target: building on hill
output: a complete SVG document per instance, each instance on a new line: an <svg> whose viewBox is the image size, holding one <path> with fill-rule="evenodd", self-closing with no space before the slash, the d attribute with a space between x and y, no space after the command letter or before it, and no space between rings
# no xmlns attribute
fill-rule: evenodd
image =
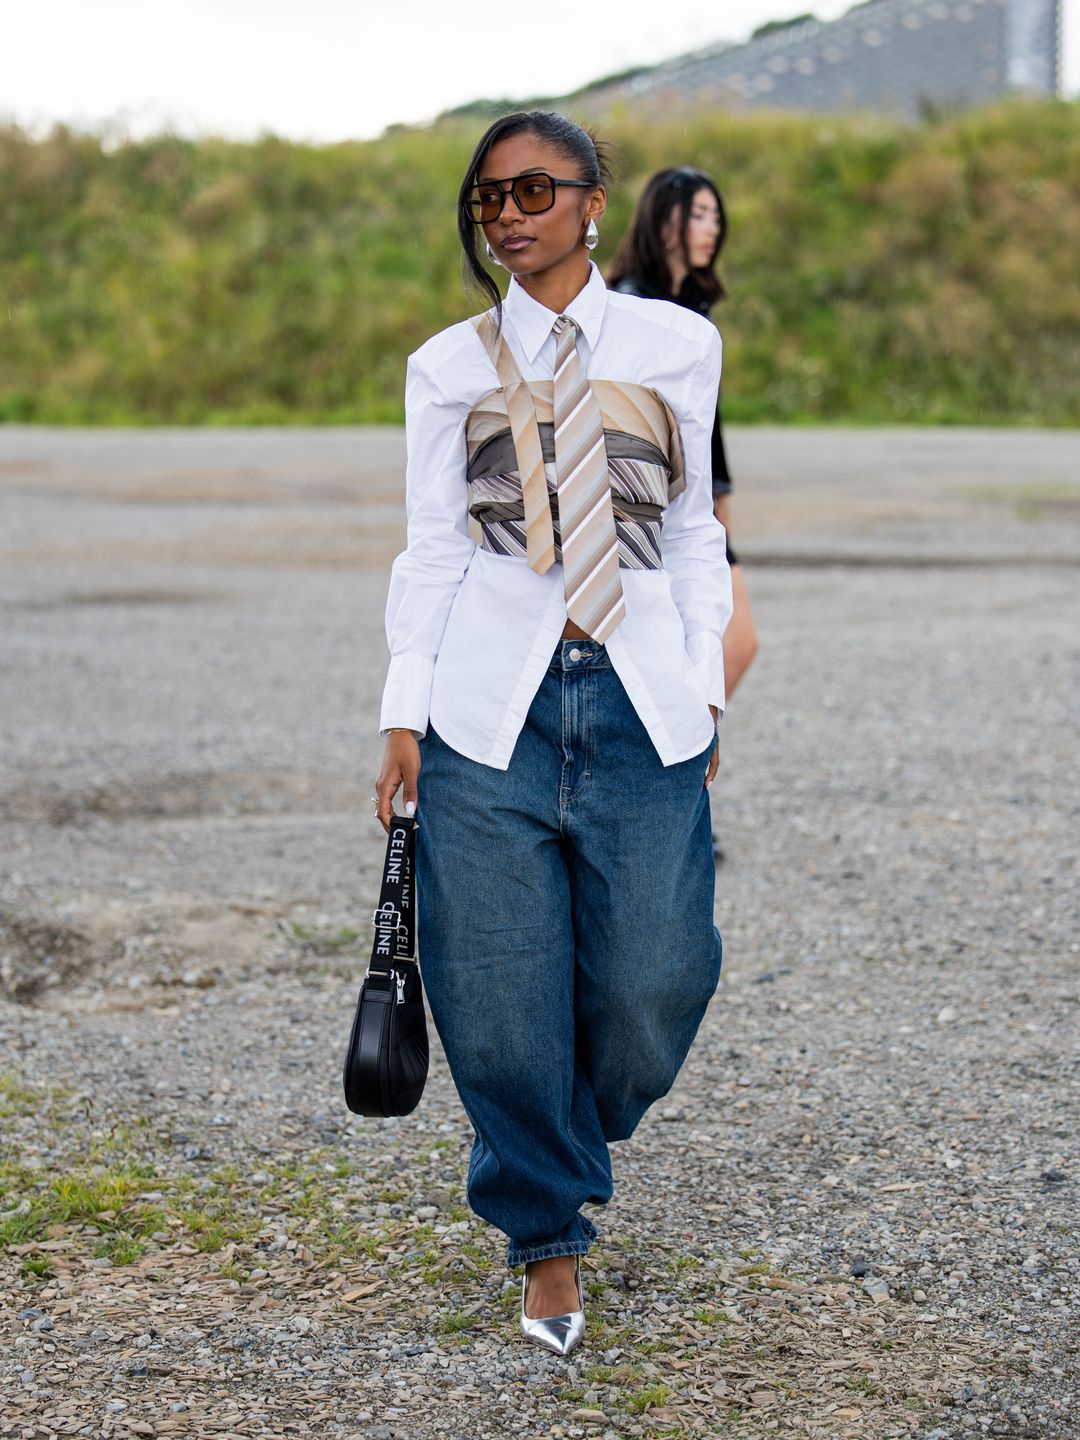
<svg viewBox="0 0 1080 1440"><path fill-rule="evenodd" d="M708 105L733 109L762 108L819 111L869 110L915 120L928 108L953 108L986 102L1012 92L1054 96L1060 90L1061 0L863 0L833 22L820 22L810 14L760 27L747 43L715 45L627 77L601 81L574 97L575 108L597 113L619 103L673 110Z"/></svg>

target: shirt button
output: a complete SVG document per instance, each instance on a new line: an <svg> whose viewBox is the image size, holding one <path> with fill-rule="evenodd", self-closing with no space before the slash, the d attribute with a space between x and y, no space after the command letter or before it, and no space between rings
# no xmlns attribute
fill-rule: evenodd
<svg viewBox="0 0 1080 1440"><path fill-rule="evenodd" d="M581 659L581 650L575 647L569 651L569 658L575 662Z"/></svg>

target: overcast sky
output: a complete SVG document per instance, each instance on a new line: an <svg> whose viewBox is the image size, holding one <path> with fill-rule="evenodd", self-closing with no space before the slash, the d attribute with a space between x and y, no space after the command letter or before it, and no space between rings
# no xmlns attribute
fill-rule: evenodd
<svg viewBox="0 0 1080 1440"><path fill-rule="evenodd" d="M294 138L324 141L375 136L389 123L423 121L452 106L481 96L561 94L603 74L667 58L721 40L744 40L758 23L810 10L825 20L845 12L851 0L719 0L664 0L660 5L630 0L534 0L527 5L477 0L234 0L24 0L4 7L0 67L0 116L36 130L58 119L83 129L110 123L138 136L169 127L189 134L214 132L247 139L267 129ZM1065 0L1064 92L1080 93L1080 0Z"/></svg>

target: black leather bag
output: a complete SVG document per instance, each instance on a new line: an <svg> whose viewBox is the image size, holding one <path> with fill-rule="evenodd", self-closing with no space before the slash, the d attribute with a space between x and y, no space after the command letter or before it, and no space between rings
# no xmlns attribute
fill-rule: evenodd
<svg viewBox="0 0 1080 1440"><path fill-rule="evenodd" d="M385 1118L409 1114L419 1102L428 1073L429 1049L422 985L415 953L415 819L395 816L391 821L378 908L374 914L375 938L370 962L359 997L343 1069L345 1097L349 1110L364 1116Z"/></svg>

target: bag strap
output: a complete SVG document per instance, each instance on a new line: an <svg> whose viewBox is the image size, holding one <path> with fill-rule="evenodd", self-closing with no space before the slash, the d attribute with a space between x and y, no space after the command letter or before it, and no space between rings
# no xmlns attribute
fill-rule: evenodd
<svg viewBox="0 0 1080 1440"><path fill-rule="evenodd" d="M415 961L415 845L416 819L395 815L391 819L380 890L379 904L372 917L375 933L368 974L388 974L397 960Z"/></svg>

